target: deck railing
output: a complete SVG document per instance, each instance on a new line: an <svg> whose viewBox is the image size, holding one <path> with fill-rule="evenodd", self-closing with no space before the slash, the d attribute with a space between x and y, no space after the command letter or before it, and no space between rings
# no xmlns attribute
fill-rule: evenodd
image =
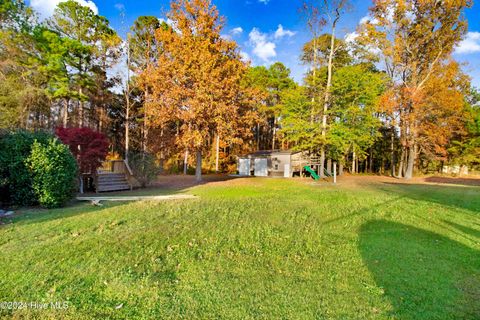
<svg viewBox="0 0 480 320"><path fill-rule="evenodd" d="M129 175L133 175L133 173L131 169L126 160L108 160L103 162L102 166L99 168L99 172L120 173L124 173Z"/></svg>
<svg viewBox="0 0 480 320"><path fill-rule="evenodd" d="M102 166L99 168L98 172L99 174L104 173L112 173L125 174L127 178L127 180L131 187L132 187L137 184L136 183L136 179L134 177L133 172L131 168L126 160L108 160L103 162Z"/></svg>

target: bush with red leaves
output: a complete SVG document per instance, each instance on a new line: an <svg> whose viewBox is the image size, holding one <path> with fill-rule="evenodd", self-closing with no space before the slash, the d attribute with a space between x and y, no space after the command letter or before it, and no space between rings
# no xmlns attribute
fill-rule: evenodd
<svg viewBox="0 0 480 320"><path fill-rule="evenodd" d="M56 129L56 134L61 141L65 144L68 145L72 153L76 159L81 173L95 173L107 156L109 144L108 138L102 133L93 130L89 128L62 128L60 127Z"/></svg>

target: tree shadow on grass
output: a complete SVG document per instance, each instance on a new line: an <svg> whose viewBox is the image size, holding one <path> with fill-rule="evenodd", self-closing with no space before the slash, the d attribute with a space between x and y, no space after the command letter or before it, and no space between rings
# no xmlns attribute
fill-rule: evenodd
<svg viewBox="0 0 480 320"><path fill-rule="evenodd" d="M426 182L442 184L464 185L465 186L480 186L480 179L472 178L447 177L439 176L434 176L430 177L426 177L425 180Z"/></svg>
<svg viewBox="0 0 480 320"><path fill-rule="evenodd" d="M459 232L465 235L469 235L471 238L476 239L473 241L479 241L480 243L480 230L479 230L462 225L449 221L445 220L441 220L445 223L455 229Z"/></svg>
<svg viewBox="0 0 480 320"><path fill-rule="evenodd" d="M476 213L480 212L480 187L473 187L451 186L419 184L399 183L384 183L376 186L376 188L382 191L390 193L394 193L414 200L425 201L456 208L469 210Z"/></svg>
<svg viewBox="0 0 480 320"><path fill-rule="evenodd" d="M187 175L160 175L157 180L152 182L150 186L143 188L136 188L132 190L118 191L98 193L90 192L82 195L78 194L77 196L101 197L108 196L147 196L168 195L184 193L189 193L192 188L219 182L226 182L244 177L239 177L222 174L212 174L210 175L204 175L200 182L196 181L195 176Z"/></svg>
<svg viewBox="0 0 480 320"><path fill-rule="evenodd" d="M480 319L480 252L435 233L398 223L381 220L373 220L361 226L359 248L365 264L373 275L377 286L382 288L385 296L390 302L392 306L392 316L399 319Z"/></svg>
<svg viewBox="0 0 480 320"><path fill-rule="evenodd" d="M218 182L228 181L238 178L230 176L217 174L219 175L204 175L202 182L197 182L194 176L172 175L164 176L160 176L158 180L149 187L130 191L124 191L97 193L92 192L83 194L78 194L77 196L85 197L134 196L147 196L172 195L184 193L188 193L192 187ZM62 208L49 210L40 208L20 209L15 216L0 218L0 225L5 224L7 225L12 223L25 224L45 222L93 213L100 213L105 209L109 209L113 207L119 207L135 201L118 202L102 201L103 206L99 207L88 205L84 205L83 202L74 201Z"/></svg>
<svg viewBox="0 0 480 320"><path fill-rule="evenodd" d="M21 210L20 213L10 217L6 217L2 218L2 221L6 226L10 224L22 224L22 225L55 221L59 219L66 219L77 216L92 214L99 214L104 210L108 210L114 207L119 207L126 204L125 202L121 203L122 202L109 203L104 206L95 206L74 201L66 207L54 209L44 209L34 208Z"/></svg>

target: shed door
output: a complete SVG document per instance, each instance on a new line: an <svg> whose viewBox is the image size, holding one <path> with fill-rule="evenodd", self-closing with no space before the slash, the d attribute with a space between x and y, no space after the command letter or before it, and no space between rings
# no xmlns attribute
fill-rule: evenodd
<svg viewBox="0 0 480 320"><path fill-rule="evenodd" d="M291 176L290 164L285 164L284 167L284 177L286 178L290 178Z"/></svg>
<svg viewBox="0 0 480 320"><path fill-rule="evenodd" d="M268 175L268 164L267 159L262 158L258 158L256 159L255 160L255 176L262 177L267 177Z"/></svg>
<svg viewBox="0 0 480 320"><path fill-rule="evenodd" d="M250 159L239 159L239 175L244 176L249 176L250 174Z"/></svg>

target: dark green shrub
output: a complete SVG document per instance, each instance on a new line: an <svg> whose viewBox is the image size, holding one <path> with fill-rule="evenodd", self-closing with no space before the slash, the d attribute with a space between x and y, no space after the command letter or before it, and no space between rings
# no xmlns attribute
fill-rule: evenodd
<svg viewBox="0 0 480 320"><path fill-rule="evenodd" d="M75 180L77 173L77 165L75 160L68 147L55 138L50 138L47 143L34 142L32 148L30 155L25 161L26 165L30 170L33 175L32 187L38 200L41 205L50 208L60 206L72 198L75 190Z"/></svg>
<svg viewBox="0 0 480 320"><path fill-rule="evenodd" d="M0 190L5 191L1 200L23 206L37 204L37 199L32 187L32 174L29 169L25 166L25 159L29 157L34 141L41 143L45 143L54 137L51 134L44 132L15 131L17 132L6 133L1 136L0 141Z"/></svg>

